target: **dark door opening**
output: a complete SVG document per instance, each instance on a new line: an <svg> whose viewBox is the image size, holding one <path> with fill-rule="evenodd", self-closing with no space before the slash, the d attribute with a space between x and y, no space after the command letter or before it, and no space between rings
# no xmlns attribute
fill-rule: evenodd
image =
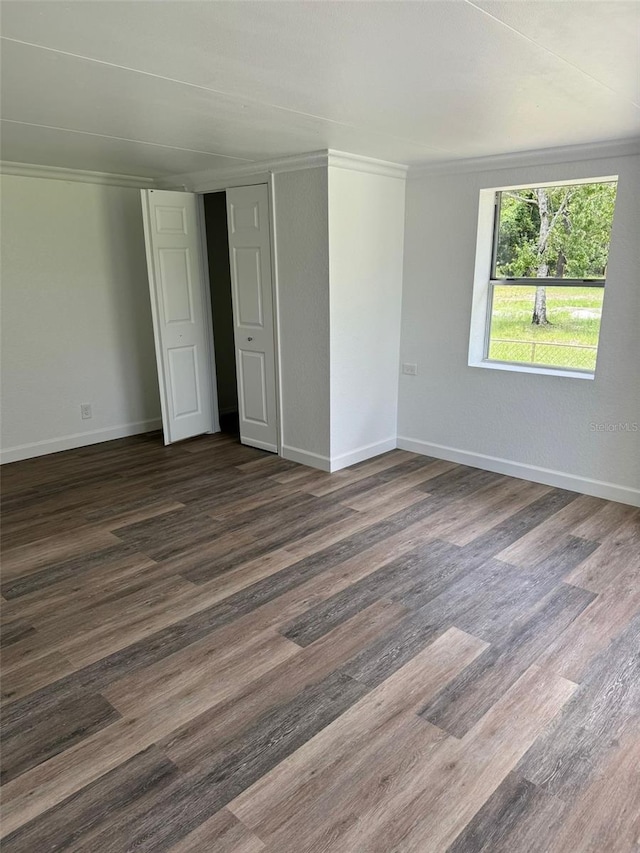
<svg viewBox="0 0 640 853"><path fill-rule="evenodd" d="M226 193L222 191L204 195L204 208L212 313L217 392L221 431L238 436L238 402L231 281L229 255L226 201Z"/></svg>

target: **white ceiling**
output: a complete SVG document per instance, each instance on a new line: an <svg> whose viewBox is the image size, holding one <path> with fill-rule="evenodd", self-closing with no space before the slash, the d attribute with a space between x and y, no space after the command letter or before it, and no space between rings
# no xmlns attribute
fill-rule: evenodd
<svg viewBox="0 0 640 853"><path fill-rule="evenodd" d="M165 0L147 2L6 0L2 5L2 159L20 162L158 177L331 148L407 164L423 163L640 136L640 0L525 0L425 0L421 2L304 2Z"/></svg>

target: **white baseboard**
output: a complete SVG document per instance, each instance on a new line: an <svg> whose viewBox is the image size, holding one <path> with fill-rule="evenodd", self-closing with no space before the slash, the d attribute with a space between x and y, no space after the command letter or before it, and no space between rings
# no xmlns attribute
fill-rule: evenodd
<svg viewBox="0 0 640 853"><path fill-rule="evenodd" d="M330 468L331 472L337 471L350 466L385 453L397 447L397 441L395 436L382 441L359 447L354 450L339 456L332 456L330 462L331 466Z"/></svg>
<svg viewBox="0 0 640 853"><path fill-rule="evenodd" d="M7 448L0 451L0 464L4 464L31 458L117 439L160 429L162 425L161 419L154 419L64 436L59 438L30 443Z"/></svg>
<svg viewBox="0 0 640 853"><path fill-rule="evenodd" d="M327 472L331 472L331 461L329 457L303 450L295 447L283 445L281 454L283 458L292 461Z"/></svg>
<svg viewBox="0 0 640 853"><path fill-rule="evenodd" d="M580 477L564 472L540 467L406 437L399 437L360 447L355 450L337 457L329 457L286 445L282 446L282 457L326 472L334 472L397 448L544 484L635 506L640 506L640 490L612 483ZM10 447L0 451L0 464L4 464L144 433L161 429L161 419L153 419L65 436L59 438Z"/></svg>
<svg viewBox="0 0 640 853"><path fill-rule="evenodd" d="M612 483L581 477L564 472L516 462L501 458L462 450L407 437L399 436L397 440L398 448L433 457L540 483L634 506L640 506L640 490Z"/></svg>
<svg viewBox="0 0 640 853"><path fill-rule="evenodd" d="M299 448L284 445L282 449L283 458L328 472L334 472L389 451L395 449L397 445L395 436L382 441L360 447L348 453L337 456L330 457L303 450Z"/></svg>

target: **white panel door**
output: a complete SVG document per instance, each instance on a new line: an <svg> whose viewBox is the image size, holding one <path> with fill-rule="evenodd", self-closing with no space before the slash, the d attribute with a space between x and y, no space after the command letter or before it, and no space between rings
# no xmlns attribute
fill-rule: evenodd
<svg viewBox="0 0 640 853"><path fill-rule="evenodd" d="M212 404L213 370L208 319L207 281L204 276L197 196L189 193L157 190L141 190L151 300L165 444L213 431L214 421Z"/></svg>
<svg viewBox="0 0 640 853"><path fill-rule="evenodd" d="M226 190L235 341L238 391L240 436L242 443L274 452L278 451L277 430L274 326L268 193L266 184Z"/></svg>

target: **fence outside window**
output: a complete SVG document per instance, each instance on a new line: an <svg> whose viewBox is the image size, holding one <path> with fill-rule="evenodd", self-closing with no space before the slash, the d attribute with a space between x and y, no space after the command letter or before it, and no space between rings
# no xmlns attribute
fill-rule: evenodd
<svg viewBox="0 0 640 853"><path fill-rule="evenodd" d="M594 371L598 346L592 345L573 344L564 342L530 341L498 338L492 337L490 343L489 358L493 360L520 363L525 363L552 366L563 365L566 360L566 348L571 349L575 358L572 359L573 367Z"/></svg>

